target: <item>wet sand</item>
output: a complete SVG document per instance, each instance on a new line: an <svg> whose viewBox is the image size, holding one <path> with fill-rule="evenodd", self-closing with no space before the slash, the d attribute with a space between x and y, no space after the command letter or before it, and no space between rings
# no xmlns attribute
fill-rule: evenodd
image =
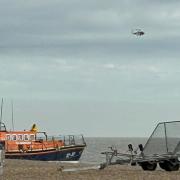
<svg viewBox="0 0 180 180"><path fill-rule="evenodd" d="M29 161L26 160L6 160L3 174L0 178L2 180L22 180L26 179L31 180L148 180L176 180L180 179L180 171L172 172L168 172L164 171L159 168L155 171L143 171L140 166L117 165L110 166L102 170L93 169L91 170L87 170L91 165L94 169L95 167L94 165L82 164L81 163L75 164L60 163L52 162ZM84 170L80 170L72 172L63 172L62 169L69 169L71 168L78 168Z"/></svg>

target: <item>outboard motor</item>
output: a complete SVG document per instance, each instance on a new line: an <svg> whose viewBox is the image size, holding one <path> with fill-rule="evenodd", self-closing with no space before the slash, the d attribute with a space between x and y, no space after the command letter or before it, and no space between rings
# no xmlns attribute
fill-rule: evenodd
<svg viewBox="0 0 180 180"><path fill-rule="evenodd" d="M142 152L144 149L142 144L139 144L139 150Z"/></svg>
<svg viewBox="0 0 180 180"><path fill-rule="evenodd" d="M129 144L128 147L130 152L134 151L133 150L132 144Z"/></svg>

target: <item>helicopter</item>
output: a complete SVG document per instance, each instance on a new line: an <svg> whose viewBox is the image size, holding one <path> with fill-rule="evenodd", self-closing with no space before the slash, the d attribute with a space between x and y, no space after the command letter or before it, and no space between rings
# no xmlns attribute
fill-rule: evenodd
<svg viewBox="0 0 180 180"><path fill-rule="evenodd" d="M141 36L145 34L145 32L140 29L135 29L131 31L132 34L137 36Z"/></svg>

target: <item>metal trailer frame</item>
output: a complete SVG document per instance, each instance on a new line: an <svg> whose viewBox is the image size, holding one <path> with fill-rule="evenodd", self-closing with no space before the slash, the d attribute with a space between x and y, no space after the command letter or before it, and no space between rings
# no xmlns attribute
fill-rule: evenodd
<svg viewBox="0 0 180 180"><path fill-rule="evenodd" d="M135 165L139 165L141 166L143 170L148 170L152 171L156 169L158 163L162 169L163 169L167 171L175 171L179 170L180 164L180 160L179 162L180 156L180 121L170 121L168 122L164 122L158 123L156 127L149 138L148 139L144 146L141 143L136 150L133 150L132 144L129 144L127 153L120 152L119 153L117 149L113 147L109 147L110 151L101 152L101 154L105 155L106 157L106 162L101 164L100 165L100 169L104 169L106 167L110 165L120 164L121 165L125 164L129 164L133 166ZM160 150L164 149L164 153L154 152L150 153L147 151L152 148L155 152L157 147ZM178 128L179 125L179 134L176 134L176 131L174 131L173 128ZM158 129L163 127L162 131L159 136ZM170 138L168 134L171 134L171 127L173 129L172 134ZM151 147L156 143L158 142L162 142L160 143L155 145L156 147L155 147ZM173 147L170 143L174 142ZM169 128L168 126L170 126L170 130ZM164 144L162 143L163 140ZM160 137L161 134L162 137ZM113 160L116 159L116 161Z"/></svg>

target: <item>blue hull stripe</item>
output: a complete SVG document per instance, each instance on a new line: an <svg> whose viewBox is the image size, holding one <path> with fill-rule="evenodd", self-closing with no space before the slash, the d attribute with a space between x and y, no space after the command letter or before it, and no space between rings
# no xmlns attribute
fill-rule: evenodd
<svg viewBox="0 0 180 180"><path fill-rule="evenodd" d="M83 145L82 147L69 147L58 150L45 151L37 152L22 152L16 153L18 152L6 153L5 156L6 158L11 159L22 159L33 160L50 161L75 161L79 160L84 149Z"/></svg>

